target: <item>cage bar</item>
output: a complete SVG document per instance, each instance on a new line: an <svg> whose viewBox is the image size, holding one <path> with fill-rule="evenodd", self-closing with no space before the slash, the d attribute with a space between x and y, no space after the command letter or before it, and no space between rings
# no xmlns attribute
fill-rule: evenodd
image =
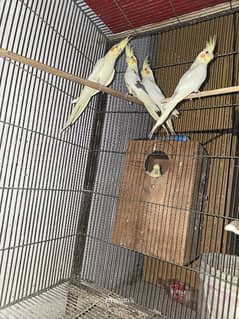
<svg viewBox="0 0 239 319"><path fill-rule="evenodd" d="M133 9L132 2L123 0L107 1L108 5L104 10L104 3L79 0L64 1L2 0L0 4L0 249L0 318L162 318L239 319L239 234L226 231L225 226L232 222L239 224L238 193L238 143L239 39L238 35L239 17L239 1L203 1L193 6L192 1L135 1ZM151 142L147 137L154 123L140 100L128 95L124 79L126 67L124 52L117 61L114 79L109 88L87 79L94 65L121 38L131 35L130 44L134 49L141 70L144 58L148 56L156 80L166 97L171 96L181 76L190 66L209 38L216 33L217 37L216 54L208 69L208 77L200 92L191 94L177 107L181 115L173 121L177 136L166 135L162 128ZM75 124L63 132L62 128L72 110L72 100L80 95L83 85L98 89L100 93L93 97ZM156 182L144 171L152 168L158 154L163 153L171 162L163 167L162 175ZM162 196L149 189L156 185L159 193L164 186L165 190ZM151 164L146 160L154 154ZM156 13L158 4L163 12ZM145 8L145 16L139 14ZM172 169L172 157L176 163ZM196 144L197 148L185 147Z"/></svg>

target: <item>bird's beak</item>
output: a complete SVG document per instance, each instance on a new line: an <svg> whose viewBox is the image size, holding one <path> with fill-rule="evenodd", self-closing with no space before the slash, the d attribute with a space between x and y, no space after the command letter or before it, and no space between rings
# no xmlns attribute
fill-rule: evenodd
<svg viewBox="0 0 239 319"><path fill-rule="evenodd" d="M129 41L129 37L124 38L126 39L121 40L121 41L117 46L119 50L120 48L121 52L125 49L125 48Z"/></svg>

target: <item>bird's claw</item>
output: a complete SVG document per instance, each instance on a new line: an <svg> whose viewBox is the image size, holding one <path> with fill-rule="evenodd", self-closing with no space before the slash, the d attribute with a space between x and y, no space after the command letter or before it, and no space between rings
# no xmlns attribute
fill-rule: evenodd
<svg viewBox="0 0 239 319"><path fill-rule="evenodd" d="M182 114L177 110L175 109L172 113L173 116L177 118Z"/></svg>
<svg viewBox="0 0 239 319"><path fill-rule="evenodd" d="M127 97L133 97L133 94L129 92L127 93ZM128 103L132 105L134 103L132 101L128 101L130 102Z"/></svg>
<svg viewBox="0 0 239 319"><path fill-rule="evenodd" d="M77 103L78 99L77 97L76 99L72 100L71 104L73 104Z"/></svg>

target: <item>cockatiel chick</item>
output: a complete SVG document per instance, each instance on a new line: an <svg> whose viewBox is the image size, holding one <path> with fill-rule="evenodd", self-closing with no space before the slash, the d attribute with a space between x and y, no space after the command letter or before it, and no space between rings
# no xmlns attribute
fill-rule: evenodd
<svg viewBox="0 0 239 319"><path fill-rule="evenodd" d="M102 85L107 86L111 83L114 77L115 71L115 63L117 59L121 54L124 50L129 40L129 36L117 44L112 47L106 54L106 55L97 61L95 65L91 74L89 75L88 80L96 82ZM71 102L76 105L75 106L66 123L62 131L71 125L73 125L80 116L87 106L90 100L93 96L100 91L95 89L85 86L82 90L80 96Z"/></svg>
<svg viewBox="0 0 239 319"><path fill-rule="evenodd" d="M124 76L127 88L128 88L129 93L134 95L136 97L141 101L142 101L147 110L156 122L160 119L156 112L160 111L159 110L157 106L150 97L147 93L146 89L142 83L138 72L137 59L135 56L133 51L129 45L127 45L125 50L126 54L126 56L127 68Z"/></svg>
<svg viewBox="0 0 239 319"><path fill-rule="evenodd" d="M198 92L201 86L205 80L207 76L207 67L214 57L213 51L214 51L216 43L216 38L215 36L212 38L210 38L209 42L206 43L206 48L201 52L199 54L189 69L184 74L181 78L172 96L168 99L167 99L165 107L166 111L161 115L159 120L154 126L149 135L149 139L152 137L155 130L164 123L171 113L175 108L177 104L190 94L194 92Z"/></svg>
<svg viewBox="0 0 239 319"><path fill-rule="evenodd" d="M162 92L158 85L157 85L151 68L148 61L148 58L146 57L143 63L143 66L141 72L142 79L142 83L144 86L148 94L156 105L157 104L161 113L164 113L165 109L165 104L161 104L161 101L166 98L165 97ZM179 113L177 110L174 110L169 118L166 122L166 124L171 134L175 134L175 133L172 121L172 116L178 117ZM165 127L166 131L168 130Z"/></svg>
<svg viewBox="0 0 239 319"><path fill-rule="evenodd" d="M155 164L154 163L153 168L151 172L146 171L146 172L150 177L157 178L161 176L162 176L161 167L159 164Z"/></svg>

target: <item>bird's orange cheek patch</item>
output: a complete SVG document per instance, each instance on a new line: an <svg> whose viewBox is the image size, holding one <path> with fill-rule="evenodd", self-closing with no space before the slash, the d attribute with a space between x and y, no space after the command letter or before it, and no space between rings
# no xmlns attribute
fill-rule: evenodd
<svg viewBox="0 0 239 319"><path fill-rule="evenodd" d="M150 70L146 70L146 73L149 74L151 73Z"/></svg>
<svg viewBox="0 0 239 319"><path fill-rule="evenodd" d="M200 56L201 58L205 58L206 57L205 53L201 53Z"/></svg>

